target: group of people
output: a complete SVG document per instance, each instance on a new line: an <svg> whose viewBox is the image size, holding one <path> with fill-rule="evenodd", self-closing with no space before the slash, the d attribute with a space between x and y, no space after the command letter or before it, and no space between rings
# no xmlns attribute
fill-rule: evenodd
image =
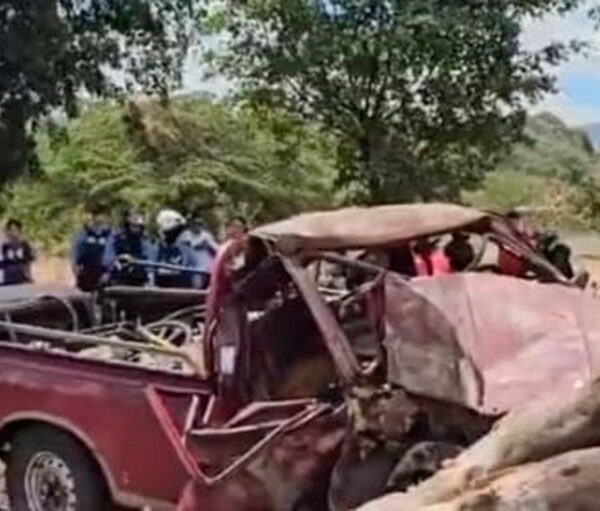
<svg viewBox="0 0 600 511"><path fill-rule="evenodd" d="M153 240L148 232L144 215L137 211L128 211L124 216L120 227L115 230L111 226L109 212L103 208L95 208L91 213L91 219L75 237L72 252L72 266L77 285L83 291L93 291L105 285L154 286L168 288L205 288L209 285L212 263L218 247L217 241L206 227L201 216L197 213L186 219L180 212L170 209L162 209L156 217L157 240ZM241 220L236 220L228 228L228 237L243 235L245 228Z"/></svg>
<svg viewBox="0 0 600 511"><path fill-rule="evenodd" d="M480 263L483 253L477 254L471 242L470 235L466 233L456 232L442 244L442 238L434 236L421 238L409 244L405 244L388 249L384 252L372 252L365 255L365 261L385 267L409 277L429 276L468 271ZM507 227L512 235L536 253L543 256L568 279L573 280L576 276L571 261L572 257L571 249L555 233L550 231L538 231L514 210L507 215ZM480 268L506 275L523 278L528 276L531 270L528 261L512 250L509 246L499 245L496 263L480 265Z"/></svg>

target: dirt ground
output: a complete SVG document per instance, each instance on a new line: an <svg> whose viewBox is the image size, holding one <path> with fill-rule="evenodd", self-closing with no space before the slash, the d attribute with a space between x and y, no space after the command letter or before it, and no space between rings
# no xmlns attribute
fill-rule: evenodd
<svg viewBox="0 0 600 511"><path fill-rule="evenodd" d="M70 268L69 261L65 258L54 256L39 254L37 260L34 264L32 269L33 273L33 277L36 282L47 283L62 283L73 284L72 272Z"/></svg>

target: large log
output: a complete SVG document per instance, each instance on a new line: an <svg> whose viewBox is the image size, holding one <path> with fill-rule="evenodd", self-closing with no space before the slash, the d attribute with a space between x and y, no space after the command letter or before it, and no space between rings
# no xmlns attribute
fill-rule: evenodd
<svg viewBox="0 0 600 511"><path fill-rule="evenodd" d="M405 493L390 495L362 507L359 511L400 511L419 510L428 505L450 502L488 479L492 473L523 464L542 460L569 451L600 445L600 377L583 388L568 395L557 396L551 393L536 401L511 412L497 423L491 432L460 455L432 477Z"/></svg>
<svg viewBox="0 0 600 511"><path fill-rule="evenodd" d="M497 474L497 479L492 479L485 484L483 488L472 490L449 503L427 506L419 511L512 511L535 510L594 511L600 509L600 447L578 451L574 451L539 462L520 466Z"/></svg>
<svg viewBox="0 0 600 511"><path fill-rule="evenodd" d="M586 450L574 451L540 462L520 466L497 474L497 478L487 481L482 488L472 490L451 502L422 508L418 511L512 511L535 510L594 511L600 509L600 447Z"/></svg>

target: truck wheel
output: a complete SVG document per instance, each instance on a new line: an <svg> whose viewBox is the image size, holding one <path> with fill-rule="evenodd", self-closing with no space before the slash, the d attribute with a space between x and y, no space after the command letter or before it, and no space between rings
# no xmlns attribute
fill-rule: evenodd
<svg viewBox="0 0 600 511"><path fill-rule="evenodd" d="M107 489L100 471L83 447L67 433L46 426L35 426L24 430L16 435L12 441L7 462L7 487L11 509L22 511L104 511L111 508Z"/></svg>

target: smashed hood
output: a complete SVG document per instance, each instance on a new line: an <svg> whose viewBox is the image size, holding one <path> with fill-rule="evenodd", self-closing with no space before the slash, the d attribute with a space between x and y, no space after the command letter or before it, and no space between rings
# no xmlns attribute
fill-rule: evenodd
<svg viewBox="0 0 600 511"><path fill-rule="evenodd" d="M599 371L600 365L600 302L580 290L556 284L545 284L492 274L467 273L417 279L408 284L393 273L386 276L386 334L385 345L388 357L388 380L412 392L465 405L489 415L502 413L538 396L545 391L569 390L580 387Z"/></svg>

